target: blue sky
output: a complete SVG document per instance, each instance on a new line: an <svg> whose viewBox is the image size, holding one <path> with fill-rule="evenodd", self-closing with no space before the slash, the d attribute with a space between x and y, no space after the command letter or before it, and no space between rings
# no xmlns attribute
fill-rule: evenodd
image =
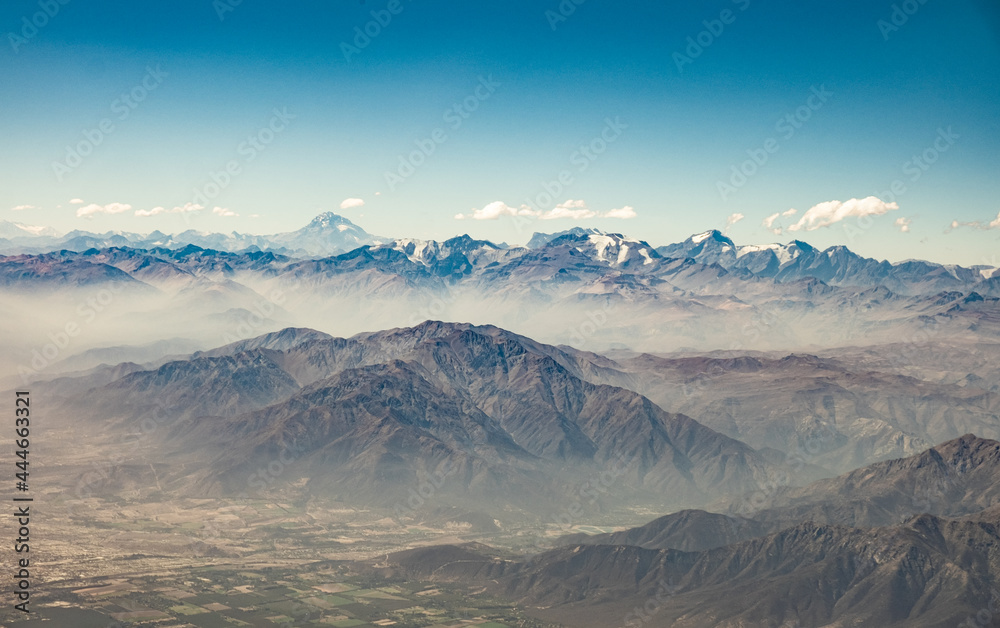
<svg viewBox="0 0 1000 628"><path fill-rule="evenodd" d="M1000 265L1000 9L985 0L814 3L744 0L687 3L517 0L454 3L408 0L282 2L211 0L160 2L6 1L0 9L0 71L5 88L0 94L0 211L4 219L69 229L177 232L186 229L267 233L296 229L320 211L336 210L375 234L443 239L460 233L512 243L524 243L533 231L556 231L579 225L631 234L661 245L713 227L726 230L743 243L803 239L821 247L843 243L863 254L894 260L916 257L947 262Z"/></svg>

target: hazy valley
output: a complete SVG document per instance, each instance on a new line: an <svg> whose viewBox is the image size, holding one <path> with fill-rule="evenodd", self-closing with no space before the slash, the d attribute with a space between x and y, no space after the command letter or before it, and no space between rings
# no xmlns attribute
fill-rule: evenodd
<svg viewBox="0 0 1000 628"><path fill-rule="evenodd" d="M439 242L375 238L339 216L324 213L301 231L269 236L91 234L8 236L0 266L8 390L30 389L37 444L31 473L46 513L39 521L40 616L98 626L112 618L140 626L443 626L448 625L953 626L997 605L1000 570L1000 287L998 269L867 260L840 246L822 252L806 244L741 246L714 230L665 246L592 230L538 235L522 248L461 237Z"/></svg>

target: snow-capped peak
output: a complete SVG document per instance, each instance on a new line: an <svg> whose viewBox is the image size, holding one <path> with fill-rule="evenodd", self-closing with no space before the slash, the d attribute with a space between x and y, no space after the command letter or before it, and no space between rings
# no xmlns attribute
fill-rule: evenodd
<svg viewBox="0 0 1000 628"><path fill-rule="evenodd" d="M641 241L633 238L627 238L617 234L593 234L588 236L588 243L592 248L597 260L605 262L613 266L620 266L626 263L631 259L634 261L643 260L643 265L648 265L654 262L647 245ZM583 248L577 247L583 252L588 252ZM653 255L659 257L654 251Z"/></svg>
<svg viewBox="0 0 1000 628"><path fill-rule="evenodd" d="M767 251L772 251L781 264L796 258L801 251L796 247L793 251L791 246L775 243L770 244L750 245L744 245L737 247L737 258L745 257L745 255Z"/></svg>
<svg viewBox="0 0 1000 628"><path fill-rule="evenodd" d="M607 256L607 250L617 244L616 240L612 236L604 235L590 235L588 238L589 242L594 245L596 253L597 259L601 261L608 261Z"/></svg>

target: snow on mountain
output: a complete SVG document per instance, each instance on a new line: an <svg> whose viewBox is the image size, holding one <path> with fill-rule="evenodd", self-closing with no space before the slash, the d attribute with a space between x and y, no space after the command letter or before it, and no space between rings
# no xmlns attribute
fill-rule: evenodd
<svg viewBox="0 0 1000 628"><path fill-rule="evenodd" d="M53 229L46 227L30 227L7 221L0 221L0 237L12 240L3 246L1 253L38 253L60 249L79 251L112 247L154 248L161 247L175 249L190 245L208 249L233 252L249 249L270 250L302 257L335 255L353 250L361 246L378 244L387 240L370 234L347 219L330 211L316 217L307 225L299 230L271 235L241 234L235 231L229 234L192 230L170 235L155 231L147 235L121 231L109 231L101 234L78 230L74 230L62 237Z"/></svg>
<svg viewBox="0 0 1000 628"><path fill-rule="evenodd" d="M0 220L0 237L9 239L16 238L54 237L58 237L62 234L50 227L27 225L22 223L5 220Z"/></svg>
<svg viewBox="0 0 1000 628"><path fill-rule="evenodd" d="M309 255L333 255L353 250L361 246L381 244L385 239L373 236L346 218L331 212L326 212L319 215L303 228L296 231L267 236L266 240L272 245L266 248L285 248L291 252L302 251Z"/></svg>
<svg viewBox="0 0 1000 628"><path fill-rule="evenodd" d="M755 245L744 245L737 247L737 259L756 253L772 252L781 264L789 261L797 255L799 251L787 245L772 243L773 244Z"/></svg>
<svg viewBox="0 0 1000 628"><path fill-rule="evenodd" d="M481 262L485 264L502 259L510 249L484 240L476 240L467 235L463 235L443 241L425 240L404 238L382 245L404 253L410 261L428 266L433 266L447 259L460 257L473 264Z"/></svg>
<svg viewBox="0 0 1000 628"><path fill-rule="evenodd" d="M568 230L548 234L546 233L535 232L525 246L529 249L537 249L542 247L554 240L567 235L579 236L596 235L605 235L603 232L595 228L587 228L575 227Z"/></svg>
<svg viewBox="0 0 1000 628"><path fill-rule="evenodd" d="M648 266L661 256L650 245L637 239L626 237L620 234L590 234L585 236L569 234L570 239L575 237L578 241L576 249L598 261L603 262L614 268L626 266ZM553 243L562 240L554 240Z"/></svg>
<svg viewBox="0 0 1000 628"><path fill-rule="evenodd" d="M900 294L924 294L975 289L993 296L1000 270L991 265L965 267L914 260L893 263L863 257L840 245L821 251L805 242L738 245L717 229L692 235L683 241L655 248L643 241L590 228L577 227L552 234L534 233L525 247L510 247L466 235L442 241L407 238L393 239L374 236L341 215L325 211L299 230L270 235L226 234L192 230L173 235L155 231L146 235L114 230L100 234L76 230L59 237L56 230L0 220L0 254L35 254L61 250L80 252L118 247L149 250L159 248L177 250L192 245L202 249L228 252L269 251L295 258L327 258L368 247L376 256L369 263L383 266L385 272L394 272L392 260L405 260L428 269L433 277L463 276L523 257L524 263L571 271L579 262L566 252L571 249L601 267L643 273L658 270L666 260L691 260L705 267L720 267L741 277L752 276L784 283L806 279L818 280L834 286L883 287ZM553 251L539 257L528 253ZM397 257L380 255L391 250Z"/></svg>

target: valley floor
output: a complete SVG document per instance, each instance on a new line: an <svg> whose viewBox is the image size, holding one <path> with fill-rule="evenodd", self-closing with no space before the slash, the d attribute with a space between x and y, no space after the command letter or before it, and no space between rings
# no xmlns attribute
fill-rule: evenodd
<svg viewBox="0 0 1000 628"><path fill-rule="evenodd" d="M31 614L13 610L13 600L0 611L0 627L63 626L81 628L119 626L171 628L253 626L415 627L430 626L543 626L511 604L442 585L383 578L354 566L400 550L419 546L480 541L507 547L512 555L548 547L563 528L531 529L485 534L456 523L438 528L404 525L379 512L315 505L304 507L278 501L177 500L165 503L91 499L65 502L54 492L38 500L49 506L34 528ZM565 529L571 531L602 531L612 527L586 525Z"/></svg>

